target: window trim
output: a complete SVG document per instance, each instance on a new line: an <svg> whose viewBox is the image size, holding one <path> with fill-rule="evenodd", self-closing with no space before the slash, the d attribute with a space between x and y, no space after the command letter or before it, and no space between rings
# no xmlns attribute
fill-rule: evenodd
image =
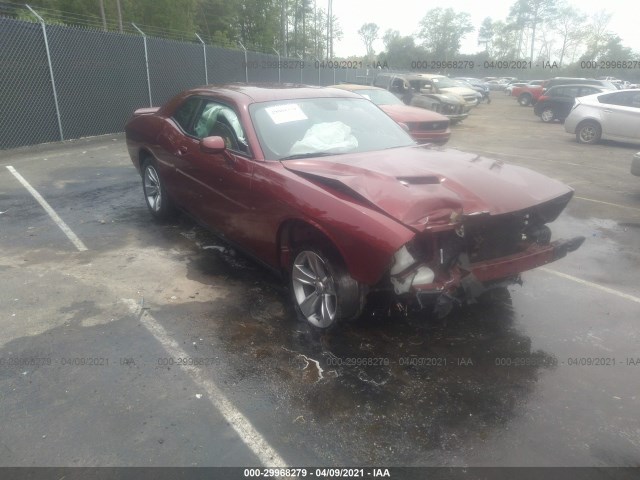
<svg viewBox="0 0 640 480"><path fill-rule="evenodd" d="M207 103L214 102L228 108L233 111L237 118L246 136L247 129L243 123L240 115L238 115L237 109L227 103L216 98L198 94L194 94L186 98L170 117L173 122L180 130L182 134L200 143L202 139L184 130L180 124L175 118L175 114L179 108L185 104L189 100L193 98L199 99L199 103L191 117L189 123L189 128L193 129L196 120L202 112ZM247 147L249 151L245 152L229 148L226 149L233 153L244 157L251 160L255 159L252 149L248 142L248 137L247 140Z"/></svg>

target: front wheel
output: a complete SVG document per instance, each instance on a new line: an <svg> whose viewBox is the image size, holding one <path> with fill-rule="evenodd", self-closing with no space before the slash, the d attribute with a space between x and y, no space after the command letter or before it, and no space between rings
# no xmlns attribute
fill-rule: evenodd
<svg viewBox="0 0 640 480"><path fill-rule="evenodd" d="M591 121L587 121L578 125L576 132L576 138L579 143L588 144L595 144L600 140L602 132L600 125L598 123Z"/></svg>
<svg viewBox="0 0 640 480"><path fill-rule="evenodd" d="M156 167L149 159L143 164L142 171L142 176L143 190L146 204L152 216L158 220L167 220L173 216L175 212L173 205L166 191L164 184Z"/></svg>
<svg viewBox="0 0 640 480"><path fill-rule="evenodd" d="M336 325L339 321L350 320L359 317L364 305L364 290L362 285L351 277L337 254L327 253L315 246L307 246L297 250L290 271L290 279L293 299L296 312L300 318L306 321L315 328L325 330Z"/></svg>

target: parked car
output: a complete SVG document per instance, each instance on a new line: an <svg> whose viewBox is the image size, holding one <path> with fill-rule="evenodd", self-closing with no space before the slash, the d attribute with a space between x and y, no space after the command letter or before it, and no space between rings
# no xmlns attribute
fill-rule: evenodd
<svg viewBox="0 0 640 480"><path fill-rule="evenodd" d="M640 89L633 90L623 90L596 94L575 99L575 104L565 121L565 131L576 135L578 143L594 144L603 139L634 143L640 143Z"/></svg>
<svg viewBox="0 0 640 480"><path fill-rule="evenodd" d="M473 89L480 93L482 97L480 101L486 101L488 105L491 101L490 94L490 89L487 83L475 78L471 77L456 77L452 79L460 82L466 82L462 85Z"/></svg>
<svg viewBox="0 0 640 480"><path fill-rule="evenodd" d="M196 88L178 95L161 108L138 110L125 127L127 147L133 164L141 174L144 199L153 218L166 219L177 206L229 242L288 279L295 312L313 327L324 329L361 314L369 293L388 292L402 302L446 314L455 299L471 300L489 289L519 281L519 273L556 260L579 247L584 237L552 241L548 225L563 211L574 191L562 183L522 167L513 166L472 153L427 149L416 144L407 132L371 102L354 93L336 89L287 85L261 86L234 84Z"/></svg>
<svg viewBox="0 0 640 480"><path fill-rule="evenodd" d="M503 82L501 82L495 79L491 79L486 81L487 84L492 91L504 91L507 85Z"/></svg>
<svg viewBox="0 0 640 480"><path fill-rule="evenodd" d="M408 78L409 82L414 90L421 93L451 93L456 94L462 97L468 107L473 107L478 105L482 99L482 95L472 88L458 84L458 82L443 75L425 74L416 74Z"/></svg>
<svg viewBox="0 0 640 480"><path fill-rule="evenodd" d="M575 84L591 85L600 86L610 90L616 89L614 84L607 80L589 79L585 78L565 77L555 77L544 81L543 86L543 92L554 86L560 85Z"/></svg>
<svg viewBox="0 0 640 480"><path fill-rule="evenodd" d="M526 85L526 82L514 82L510 84L505 87L504 91L505 95L511 96L512 92L515 87L522 87Z"/></svg>
<svg viewBox="0 0 640 480"><path fill-rule="evenodd" d="M512 88L512 96L516 98L519 104L523 106L527 106L532 105L536 103L538 99L543 93L542 80L533 80L522 86L517 86Z"/></svg>
<svg viewBox="0 0 640 480"><path fill-rule="evenodd" d="M590 85L579 85L570 84L552 87L539 97L534 107L534 111L535 115L539 116L543 122L549 123L555 120L564 121L574 105L575 98L576 98L612 90L601 87Z"/></svg>
<svg viewBox="0 0 640 480"><path fill-rule="evenodd" d="M441 145L445 144L450 137L449 119L439 113L416 107L408 106L390 92L381 88L363 85L351 84L342 84L331 87L354 92L368 99L378 106L396 122L406 125L411 136L419 143L435 143Z"/></svg>
<svg viewBox="0 0 640 480"><path fill-rule="evenodd" d="M636 176L640 176L640 152L638 152L633 156L631 166L631 173Z"/></svg>
<svg viewBox="0 0 640 480"><path fill-rule="evenodd" d="M458 123L468 117L469 108L466 104L465 100L458 94L449 92L422 92L414 90L409 81L413 76L409 74L379 73L374 80L374 86L380 87L388 90L402 100L404 104L438 112L448 117L452 125Z"/></svg>

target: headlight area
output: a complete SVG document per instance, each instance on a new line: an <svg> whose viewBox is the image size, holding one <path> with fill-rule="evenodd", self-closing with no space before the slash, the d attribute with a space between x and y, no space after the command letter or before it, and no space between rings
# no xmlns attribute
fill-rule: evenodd
<svg viewBox="0 0 640 480"><path fill-rule="evenodd" d="M419 285L432 284L435 278L435 272L423 263L418 262L420 261L409 251L414 249L414 244L410 243L400 248L393 256L393 264L389 272L392 285L396 294L400 295L409 292L414 284Z"/></svg>
<svg viewBox="0 0 640 480"><path fill-rule="evenodd" d="M566 240L551 241L551 232L544 222L545 218L535 211L523 211L493 217L485 214L458 220L437 231L419 233L409 242L395 252L389 270L389 279L395 293L409 305L417 303L420 308L433 308L438 316L445 316L456 303L474 303L476 298L491 289L521 282L520 273L550 263L577 249L584 242L584 237L577 237Z"/></svg>

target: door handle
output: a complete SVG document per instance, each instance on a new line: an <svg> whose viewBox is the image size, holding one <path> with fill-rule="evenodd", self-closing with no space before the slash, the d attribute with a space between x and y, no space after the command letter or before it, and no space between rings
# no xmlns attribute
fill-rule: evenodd
<svg viewBox="0 0 640 480"><path fill-rule="evenodd" d="M604 112L608 113L612 113L612 110L610 109L605 109Z"/></svg>
<svg viewBox="0 0 640 480"><path fill-rule="evenodd" d="M179 156L181 156L187 153L188 152L188 148L186 146L182 146L180 147L179 147L176 153Z"/></svg>

